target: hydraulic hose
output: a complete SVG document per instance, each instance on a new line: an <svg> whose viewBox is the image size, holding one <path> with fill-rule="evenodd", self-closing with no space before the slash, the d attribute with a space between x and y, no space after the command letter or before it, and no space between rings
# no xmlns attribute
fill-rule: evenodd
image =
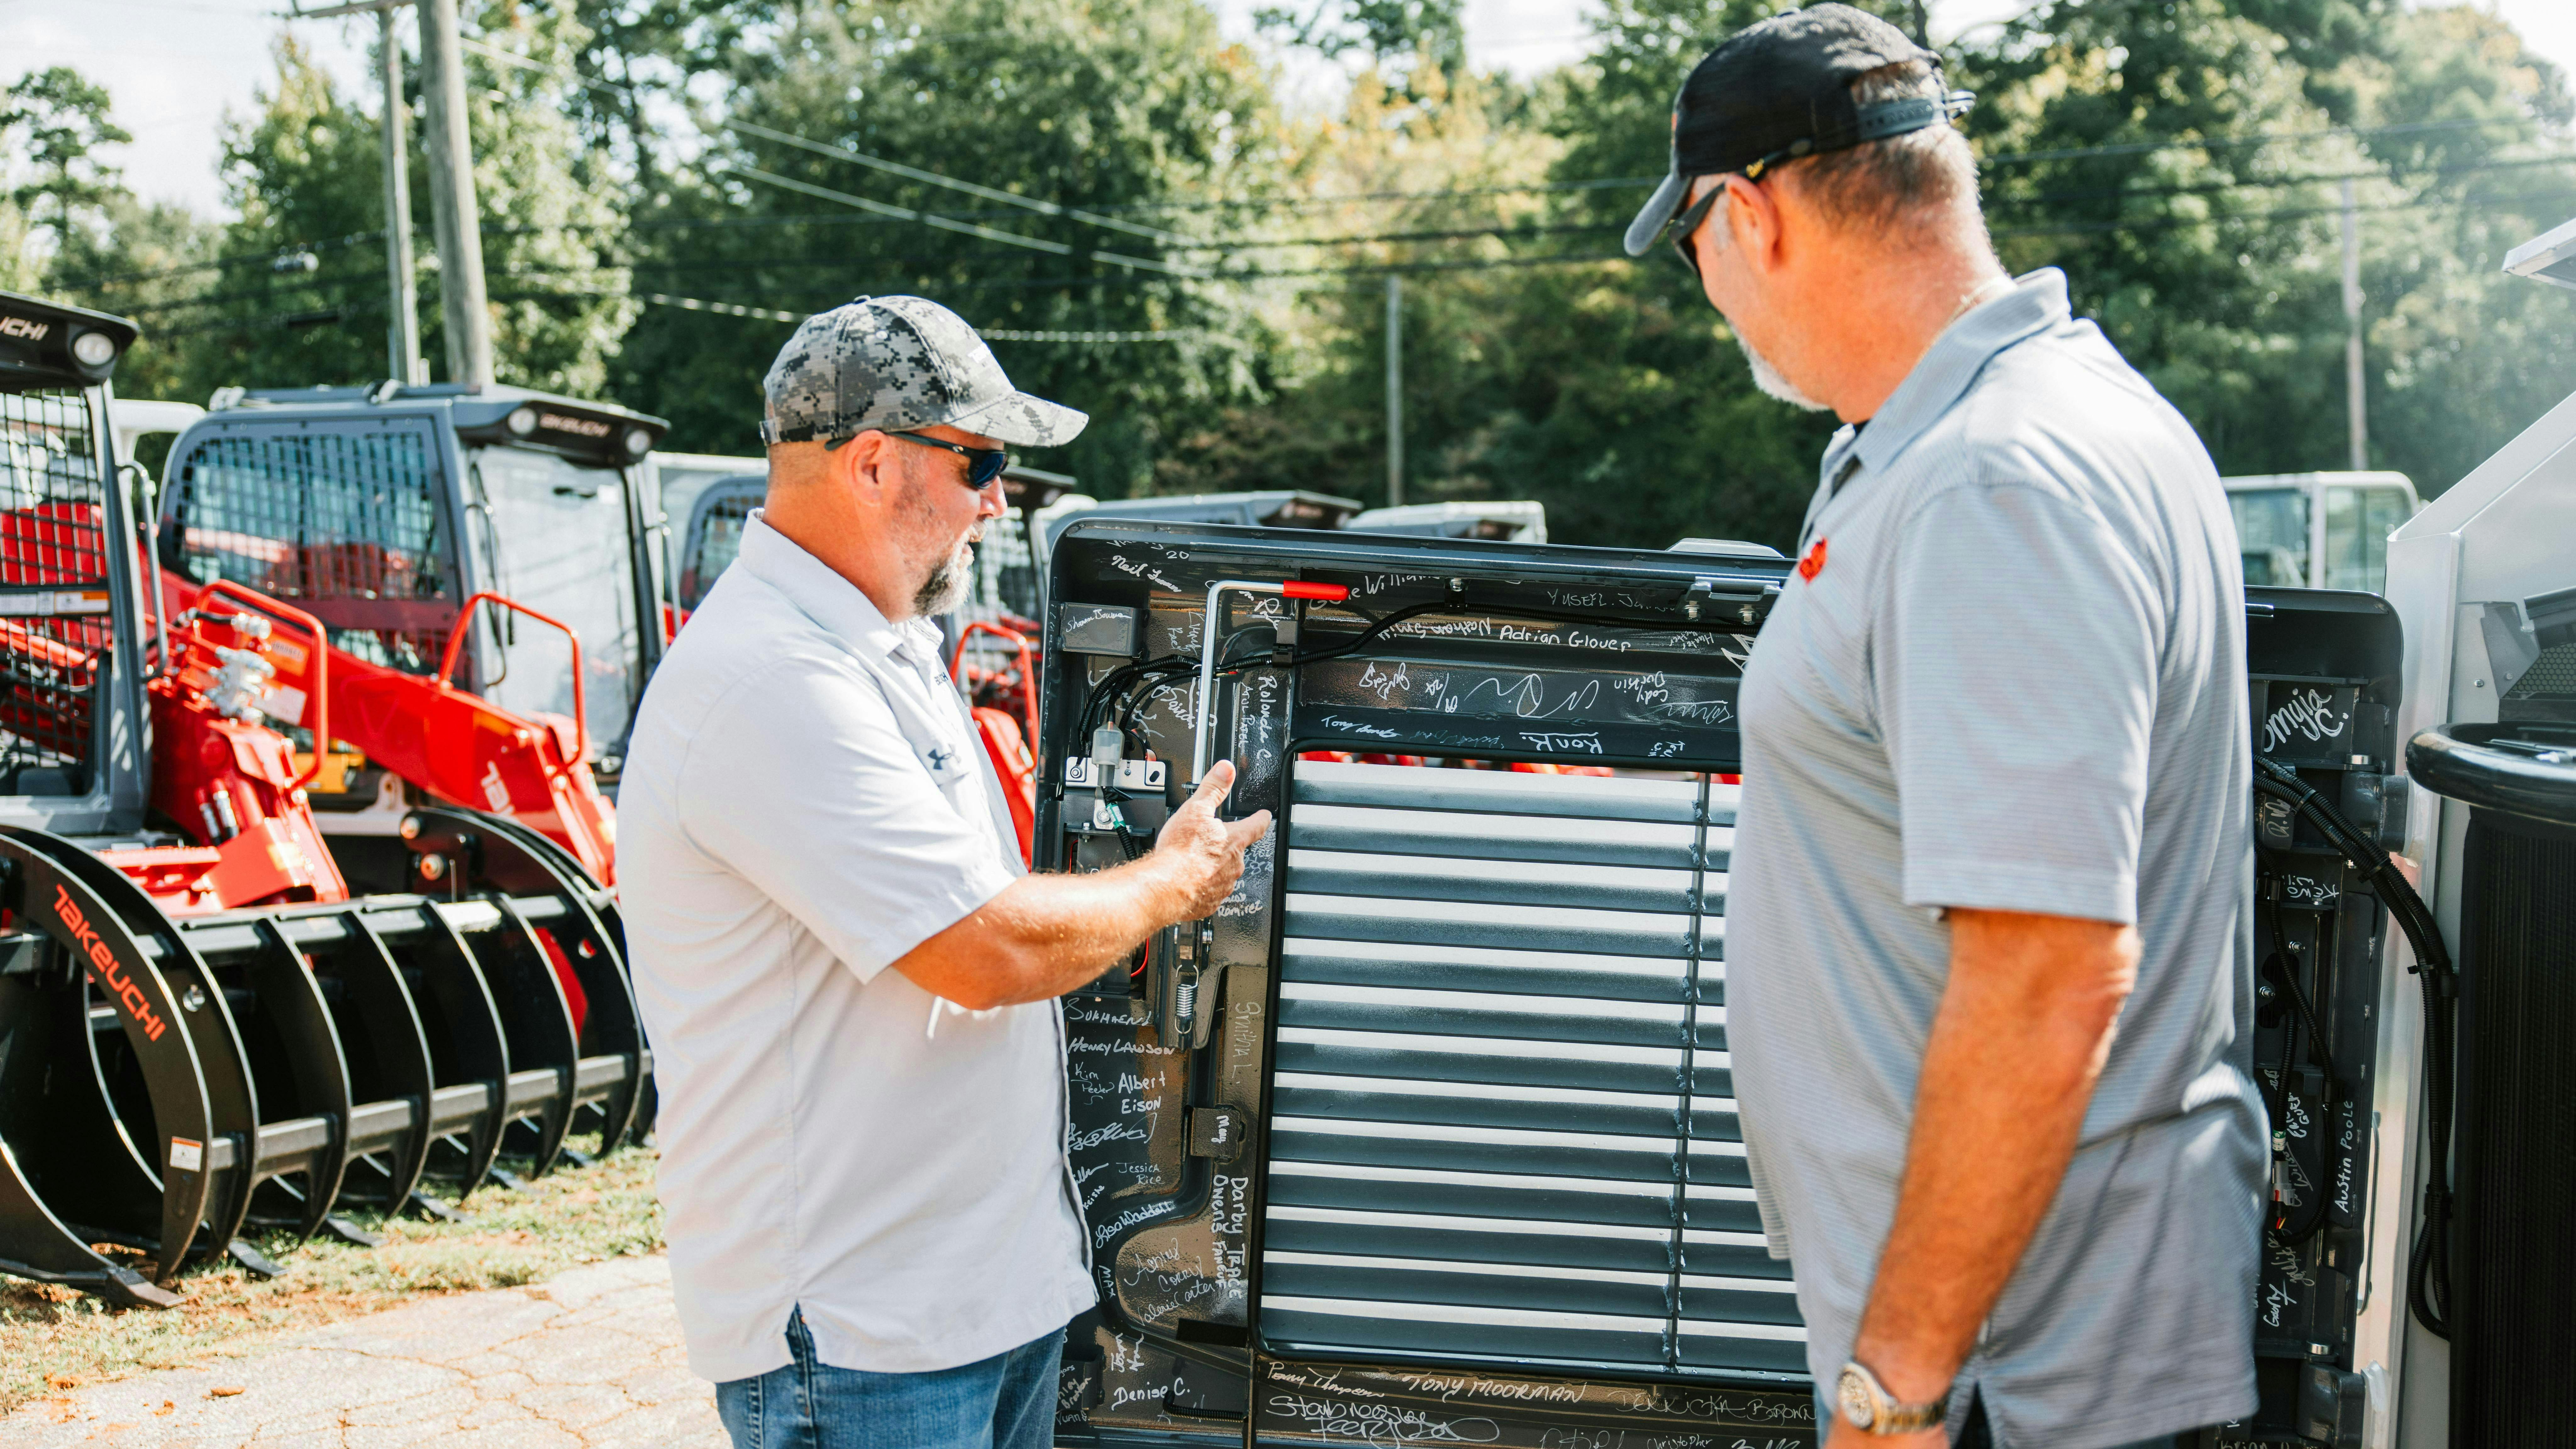
<svg viewBox="0 0 2576 1449"><path fill-rule="evenodd" d="M2259 792L2283 800L2311 822L2362 875L2408 940L2416 960L2407 969L2418 976L2423 996L2426 1035L2425 1066L2429 1161L2423 1204L2424 1219L2411 1250L2407 1277L2410 1310L2427 1331L2448 1340L2451 1298L2450 1231L2454 1195L2451 1180L2453 1008L2457 992L2456 969L2429 908L2382 848L2286 766L2257 757L2254 785Z"/></svg>

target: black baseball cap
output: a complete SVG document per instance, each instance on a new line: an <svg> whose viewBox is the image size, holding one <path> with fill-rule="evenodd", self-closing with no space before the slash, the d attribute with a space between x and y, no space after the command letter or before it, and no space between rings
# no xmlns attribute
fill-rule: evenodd
<svg viewBox="0 0 2576 1449"><path fill-rule="evenodd" d="M1912 61L1926 62L1938 73L1941 59L1889 23L1848 5L1828 2L1774 16L1728 37L1697 64L1673 102L1671 169L1627 229L1624 245L1629 256L1643 255L1681 210L1692 177L1738 172L1755 179L1772 164L1916 131L1964 113L1974 97L1966 92L1857 105L1849 90L1854 79L1873 70Z"/></svg>

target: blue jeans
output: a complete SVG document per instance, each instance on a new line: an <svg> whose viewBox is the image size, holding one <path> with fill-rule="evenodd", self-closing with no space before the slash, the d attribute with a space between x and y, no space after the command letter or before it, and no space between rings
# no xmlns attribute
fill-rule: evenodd
<svg viewBox="0 0 2576 1449"><path fill-rule="evenodd" d="M793 1362L767 1374L717 1385L717 1412L736 1449L1048 1449L1052 1443L1063 1329L980 1362L916 1374L841 1369L820 1363L800 1311L791 1315L786 1331Z"/></svg>

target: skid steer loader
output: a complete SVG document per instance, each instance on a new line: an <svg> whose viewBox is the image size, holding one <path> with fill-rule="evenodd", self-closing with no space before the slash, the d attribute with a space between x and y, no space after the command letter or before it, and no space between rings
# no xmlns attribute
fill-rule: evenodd
<svg viewBox="0 0 2576 1449"><path fill-rule="evenodd" d="M360 695L335 711L348 752L335 752L309 793L318 817L354 880L370 889L404 889L408 859L397 834L412 805L432 801L502 812L553 838L600 884L613 884L613 792L634 707L677 622L665 526L646 460L665 423L626 409L518 389L385 385L224 392L173 444L163 475L154 555L171 599L224 579L306 608L328 627L342 691ZM438 719L406 717L407 702L434 698ZM406 686L452 680L459 687L428 696Z"/></svg>
<svg viewBox="0 0 2576 1449"><path fill-rule="evenodd" d="M136 501L119 488L110 376L136 330L124 319L0 293L0 1188L0 1272L76 1286L129 1305L172 1305L171 1279L188 1263L226 1252L259 1272L275 1268L239 1236L247 1223L364 1237L335 1208L424 1206L423 1183L470 1193L506 1150L545 1170L578 1126L611 1148L633 1131L650 1079L609 899L573 855L521 821L435 803L408 810L395 832L414 891L354 895L309 803L343 696L322 619L221 579L158 609Z"/></svg>

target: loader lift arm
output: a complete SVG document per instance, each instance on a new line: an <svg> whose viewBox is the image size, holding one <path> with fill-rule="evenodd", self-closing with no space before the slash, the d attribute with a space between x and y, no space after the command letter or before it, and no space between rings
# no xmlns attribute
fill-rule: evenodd
<svg viewBox="0 0 2576 1449"><path fill-rule="evenodd" d="M580 640L569 625L488 590L468 597L451 628L436 678L416 675L361 659L300 624L321 653L292 648L275 660L279 684L311 700L319 688L331 738L354 746L373 762L440 801L509 817L545 836L571 855L592 879L603 886L615 885L613 806L599 790L587 761L587 729L577 720L549 714L521 715L450 683L477 607L504 608L565 633L572 648L575 716L583 703ZM218 585L199 586L164 568L162 598L174 619ZM296 717L289 722L309 729L317 722ZM317 760L326 743L317 737Z"/></svg>

